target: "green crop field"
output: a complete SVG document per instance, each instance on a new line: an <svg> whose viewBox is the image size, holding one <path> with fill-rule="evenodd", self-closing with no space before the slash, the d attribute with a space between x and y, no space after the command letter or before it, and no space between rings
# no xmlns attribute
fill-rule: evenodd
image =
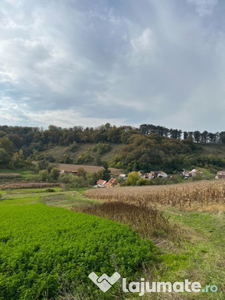
<svg viewBox="0 0 225 300"><path fill-rule="evenodd" d="M31 197L0 200L0 218L1 222L0 233L0 300L13 300L56 299L66 294L80 295L72 299L118 299L119 288L117 284L105 295L100 294L99 289L87 278L91 272L113 274L116 270L125 277L132 278L146 265L151 265L156 259L156 248L150 240L144 240L127 226L105 219L66 210L62 208L50 207L41 203L41 199L37 192ZM5 198L7 194L2 194Z"/></svg>

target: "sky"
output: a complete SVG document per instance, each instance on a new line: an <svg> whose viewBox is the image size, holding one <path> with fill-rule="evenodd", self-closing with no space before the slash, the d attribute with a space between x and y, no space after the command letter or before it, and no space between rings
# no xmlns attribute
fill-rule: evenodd
<svg viewBox="0 0 225 300"><path fill-rule="evenodd" d="M41 0L37 1L23 0L1 0L0 13L0 125L39 126L47 128L50 124L62 127L84 126L95 127L104 124L138 126L145 123L186 130L207 130L213 132L225 130L225 0L219 0L57 0Z"/></svg>

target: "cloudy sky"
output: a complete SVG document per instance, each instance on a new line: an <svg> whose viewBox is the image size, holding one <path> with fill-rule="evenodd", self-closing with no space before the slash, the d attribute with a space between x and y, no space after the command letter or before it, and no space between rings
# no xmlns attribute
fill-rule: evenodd
<svg viewBox="0 0 225 300"><path fill-rule="evenodd" d="M187 130L197 130L221 131L225 129L225 0L219 0L57 0L1 0L0 13L0 125L47 126L51 124L63 127L69 127L78 125L89 126L97 126L107 122L117 125L129 124L135 126L146 123Z"/></svg>

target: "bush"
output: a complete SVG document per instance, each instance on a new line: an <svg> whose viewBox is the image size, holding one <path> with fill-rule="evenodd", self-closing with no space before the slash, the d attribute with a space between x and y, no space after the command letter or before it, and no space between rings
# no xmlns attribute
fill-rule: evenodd
<svg viewBox="0 0 225 300"><path fill-rule="evenodd" d="M73 142L67 149L68 151L75 152L78 148L78 144L75 142Z"/></svg>
<svg viewBox="0 0 225 300"><path fill-rule="evenodd" d="M139 180L140 178L140 174L139 176L138 172L132 172L128 174L128 177L126 181L126 185L135 186Z"/></svg>
<svg viewBox="0 0 225 300"><path fill-rule="evenodd" d="M89 186L88 182L85 178L76 176L75 175L73 179L72 177L68 184L68 187L71 188L80 188L87 187Z"/></svg>
<svg viewBox="0 0 225 300"><path fill-rule="evenodd" d="M92 148L93 152L97 152L99 154L103 154L107 153L111 150L111 146L108 144L103 143L99 143Z"/></svg>
<svg viewBox="0 0 225 300"><path fill-rule="evenodd" d="M150 180L145 180L147 179L140 178L137 182L136 184L137 186L150 185Z"/></svg>
<svg viewBox="0 0 225 300"><path fill-rule="evenodd" d="M53 180L57 180L59 176L60 172L58 168L54 167L51 171L50 174L53 179Z"/></svg>
<svg viewBox="0 0 225 300"><path fill-rule="evenodd" d="M83 153L79 156L78 157L75 162L77 164L81 164L85 163L92 162L94 158L88 151L87 151Z"/></svg>
<svg viewBox="0 0 225 300"><path fill-rule="evenodd" d="M48 171L46 170L41 170L39 173L40 180L43 181L48 181L49 177Z"/></svg>

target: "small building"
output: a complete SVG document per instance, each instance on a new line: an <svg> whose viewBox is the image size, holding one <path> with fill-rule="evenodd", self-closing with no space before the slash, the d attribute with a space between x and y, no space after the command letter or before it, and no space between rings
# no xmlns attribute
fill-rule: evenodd
<svg viewBox="0 0 225 300"><path fill-rule="evenodd" d="M218 171L217 174L218 175L214 178L219 179L225 179L225 171Z"/></svg>
<svg viewBox="0 0 225 300"><path fill-rule="evenodd" d="M111 178L106 184L106 187L111 187L116 183L116 179L115 178Z"/></svg>
<svg viewBox="0 0 225 300"><path fill-rule="evenodd" d="M150 179L155 178L154 173L152 172L148 172L150 173L146 173L141 177L144 179Z"/></svg>
<svg viewBox="0 0 225 300"><path fill-rule="evenodd" d="M106 186L107 181L100 179L97 181L97 187L101 188L105 188Z"/></svg>
<svg viewBox="0 0 225 300"><path fill-rule="evenodd" d="M104 180L100 179L97 181L97 187L99 188L103 188L114 187L112 186L116 183L116 179L115 178L111 178L108 182Z"/></svg>
<svg viewBox="0 0 225 300"><path fill-rule="evenodd" d="M168 176L165 172L161 171L158 171L158 173L157 177L163 178L167 178Z"/></svg>
<svg viewBox="0 0 225 300"><path fill-rule="evenodd" d="M127 175L125 174L119 174L119 178L122 179L126 180L127 179Z"/></svg>
<svg viewBox="0 0 225 300"><path fill-rule="evenodd" d="M191 177L190 171L184 169L181 173L181 175L182 175L186 178Z"/></svg>
<svg viewBox="0 0 225 300"><path fill-rule="evenodd" d="M199 172L198 169L192 169L191 171L187 170L184 169L181 173L185 178L186 179L189 177L195 177L198 172Z"/></svg>
<svg viewBox="0 0 225 300"><path fill-rule="evenodd" d="M159 177L160 178L167 178L168 176L165 172L161 171L151 171L148 173L146 173L140 177L144 178L142 179L151 179Z"/></svg>

